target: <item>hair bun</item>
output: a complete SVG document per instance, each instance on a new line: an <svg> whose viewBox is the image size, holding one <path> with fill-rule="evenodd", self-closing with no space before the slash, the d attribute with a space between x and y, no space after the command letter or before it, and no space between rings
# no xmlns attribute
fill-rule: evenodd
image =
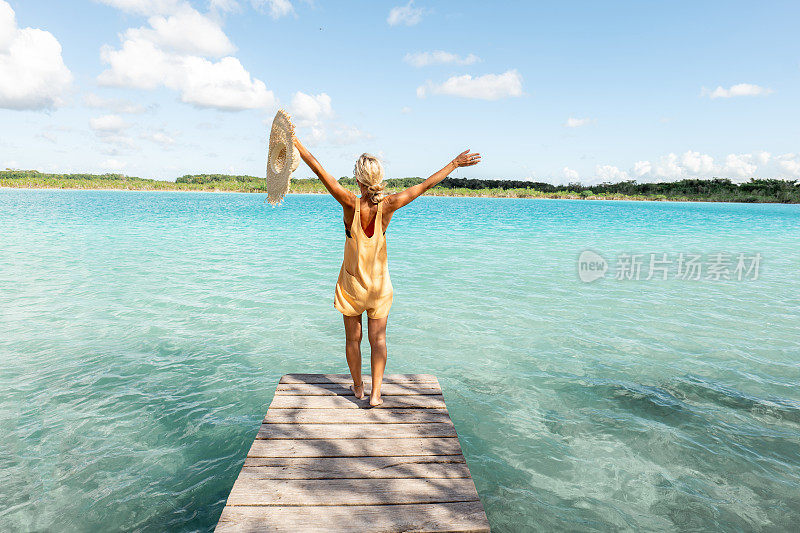
<svg viewBox="0 0 800 533"><path fill-rule="evenodd" d="M385 186L384 177L384 171L379 159L371 154L364 153L359 157L354 168L354 178L366 188L366 193L370 201L377 204L383 199Z"/></svg>

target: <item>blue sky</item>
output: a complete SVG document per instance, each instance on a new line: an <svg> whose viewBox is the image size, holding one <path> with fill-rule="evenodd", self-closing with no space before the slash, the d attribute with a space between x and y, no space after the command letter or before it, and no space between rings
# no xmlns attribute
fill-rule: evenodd
<svg viewBox="0 0 800 533"><path fill-rule="evenodd" d="M591 183L629 179L656 181L693 177L800 177L800 40L796 39L800 2L424 2L328 2L321 0L0 0L0 166L63 172L115 172L169 180L184 174L220 172L263 176L267 128L280 106L292 112L300 136L334 176L351 175L355 158L366 150L384 158L389 177L428 176L466 147L483 153L483 164L459 171L455 176ZM297 177L311 174L302 166Z"/></svg>

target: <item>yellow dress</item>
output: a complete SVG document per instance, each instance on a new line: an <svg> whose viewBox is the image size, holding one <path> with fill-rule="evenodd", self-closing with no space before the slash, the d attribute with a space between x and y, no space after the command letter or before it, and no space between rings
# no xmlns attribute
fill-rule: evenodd
<svg viewBox="0 0 800 533"><path fill-rule="evenodd" d="M360 198L356 198L355 214L350 229L350 237L346 238L343 260L335 290L334 307L346 316L357 316L366 311L369 318L383 318L387 316L393 300L393 289L388 270L387 246L382 223L382 202L379 203L375 219L373 237L368 237L362 228L360 212Z"/></svg>

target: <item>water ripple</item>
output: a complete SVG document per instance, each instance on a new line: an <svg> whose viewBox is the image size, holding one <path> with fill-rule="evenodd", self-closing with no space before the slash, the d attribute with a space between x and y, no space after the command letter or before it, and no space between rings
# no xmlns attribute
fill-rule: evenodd
<svg viewBox="0 0 800 533"><path fill-rule="evenodd" d="M799 348L800 278L797 267L799 206L423 198L394 216L388 235L395 299L389 325L389 372L431 372L438 376L472 472L494 531L599 531L638 530L792 531L800 520L800 374ZM341 319L332 306L332 293L343 245L340 211L326 196L290 196L280 209L270 209L257 195L0 190L0 433L0 527L4 530L212 530L283 372L345 372ZM762 252L763 274L757 282L614 281L583 284L575 276L576 258L587 247L610 257L622 252Z"/></svg>

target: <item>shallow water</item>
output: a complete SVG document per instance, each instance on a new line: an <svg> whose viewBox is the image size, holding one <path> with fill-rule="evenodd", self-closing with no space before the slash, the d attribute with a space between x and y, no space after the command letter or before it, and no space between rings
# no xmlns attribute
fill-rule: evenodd
<svg viewBox="0 0 800 533"><path fill-rule="evenodd" d="M800 523L800 261L800 206L425 198L396 213L387 233L395 299L388 326L389 372L427 372L437 374L493 530L591 531L648 530L790 531ZM328 196L289 196L281 208L271 209L260 195L1 189L0 194L0 521L1 530L212 530L281 374L289 372L345 372L342 320L331 304L344 241L340 207ZM615 280L613 265L620 254L716 254L762 254L757 280L655 279ZM583 284L577 273L577 256L589 248L613 263L605 279Z"/></svg>

